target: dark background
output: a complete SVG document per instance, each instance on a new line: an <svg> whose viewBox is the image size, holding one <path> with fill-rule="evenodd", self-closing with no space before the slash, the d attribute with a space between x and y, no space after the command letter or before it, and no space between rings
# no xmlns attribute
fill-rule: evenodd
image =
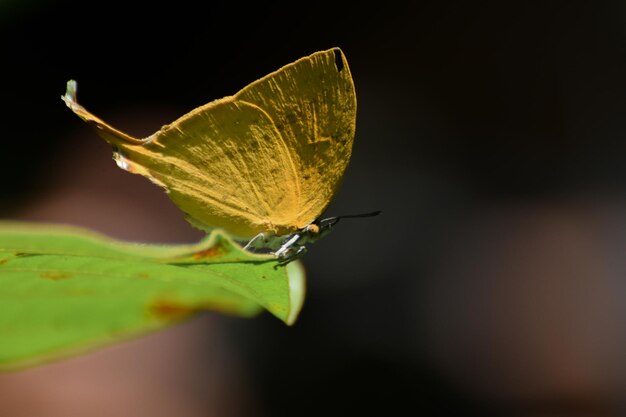
<svg viewBox="0 0 626 417"><path fill-rule="evenodd" d="M90 227L119 238L161 242L194 241L200 234L189 229L168 200L143 179L118 171L110 157L110 150L67 109L60 99L69 78L79 81L79 101L96 114L133 135L144 136L201 104L233 93L259 77L312 52L339 45L345 53L355 81L358 101L357 133L351 163L328 216L382 210L381 217L341 222L330 237L310 247L304 260L308 275L308 297L299 321L291 329L267 314L250 321L208 314L193 325L195 357L175 368L188 374L184 390L155 371L135 371L136 384L159 380L140 394L156 409L171 396L182 395L181 404L201 404L177 415L317 416L321 415L406 416L479 415L484 416L623 415L626 386L626 279L626 4L620 1L384 2L349 6L339 2L243 3L207 2L201 7L183 1L138 6L131 2L13 1L0 1L0 40L2 179L0 214L5 218L70 223ZM77 401L93 412L98 400L83 400L68 388L66 404L35 393L26 373L0 379L0 397L16 415L36 403L49 414ZM237 376L224 410L216 413L207 399L213 363L202 349L221 337L231 367L219 372ZM129 377L122 366L145 354L117 350L113 359L100 357L109 373L94 395L116 404L126 401L109 393ZM35 376L44 390L72 370L53 365ZM77 386L100 378L99 370L68 361L78 369L73 381ZM176 365L175 347L162 357ZM22 389L21 403L10 401Z"/></svg>

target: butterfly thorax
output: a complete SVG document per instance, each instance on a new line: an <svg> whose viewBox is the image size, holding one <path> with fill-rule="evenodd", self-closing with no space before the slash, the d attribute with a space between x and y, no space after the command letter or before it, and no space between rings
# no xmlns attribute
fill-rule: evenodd
<svg viewBox="0 0 626 417"><path fill-rule="evenodd" d="M334 223L327 222L326 220L322 220L320 225L317 221L313 222L291 234L277 235L270 232L263 232L258 234L245 245L244 249L257 253L270 253L275 255L283 265L288 263L297 258L306 252L306 245L312 243L325 236L330 232Z"/></svg>

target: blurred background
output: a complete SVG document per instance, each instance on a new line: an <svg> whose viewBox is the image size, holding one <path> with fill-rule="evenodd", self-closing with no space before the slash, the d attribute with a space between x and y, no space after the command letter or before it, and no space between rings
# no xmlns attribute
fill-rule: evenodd
<svg viewBox="0 0 626 417"><path fill-rule="evenodd" d="M308 275L308 297L298 323L289 328L268 314L247 320L207 313L171 329L40 368L0 375L0 416L273 416L622 416L626 409L626 1L425 1L346 4L328 1L277 3L205 2L201 7L186 1L158 3L1 0L0 5L1 142L2 147L0 216L5 219L68 223L88 227L117 238L148 242L193 242L200 238L158 187L116 168L108 145L66 108L60 98L70 77L79 81L79 102L115 126L136 136L145 136L199 105L235 92L257 78L314 51L340 46L346 55L355 81L358 101L357 136L344 184L326 214L334 215L383 210L381 217L341 221L331 236L311 246L304 260Z"/></svg>

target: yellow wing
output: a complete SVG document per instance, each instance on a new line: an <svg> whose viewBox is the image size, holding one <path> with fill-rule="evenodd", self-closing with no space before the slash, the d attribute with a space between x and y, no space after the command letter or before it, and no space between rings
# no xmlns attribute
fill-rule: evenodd
<svg viewBox="0 0 626 417"><path fill-rule="evenodd" d="M113 128L80 106L75 99L75 85L69 85L64 99L70 108L83 119L96 125L99 134L116 148L118 164L131 172L142 174L165 188L176 205L186 213L191 223L203 229L219 227L238 237L249 238L261 232L271 232L279 235L291 233L305 226L321 214L328 204L339 184L350 157L354 132L356 107L353 84L343 53L335 48L299 60L253 83L234 96L215 101L194 110L145 139L135 139Z"/></svg>
<svg viewBox="0 0 626 417"><path fill-rule="evenodd" d="M318 217L326 208L340 185L350 158L355 131L356 115L356 98L351 74L345 57L339 47L315 53L286 66L247 86L233 97L237 100L242 100L259 106L270 116L287 145L296 169L299 193L298 211L292 215L295 228L302 228Z"/></svg>
<svg viewBox="0 0 626 417"><path fill-rule="evenodd" d="M166 188L171 199L185 212L192 223L202 228L220 227L238 237L250 237L262 231L271 231L279 234L291 232L284 229L290 222L288 216L296 210L298 202L296 173L286 146L271 120L266 113L254 105L225 98L196 109L153 135L142 145L119 145L119 152L131 165L131 169L149 177Z"/></svg>

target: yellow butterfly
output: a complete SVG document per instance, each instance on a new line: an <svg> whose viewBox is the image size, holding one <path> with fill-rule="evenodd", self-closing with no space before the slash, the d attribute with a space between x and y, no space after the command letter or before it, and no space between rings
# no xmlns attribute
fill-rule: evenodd
<svg viewBox="0 0 626 417"><path fill-rule="evenodd" d="M76 100L76 82L70 81L63 99L71 110L87 122L94 124L101 136L114 147L114 156L120 168L143 175L165 188L172 201L182 210L193 225L204 230L220 228L237 238L249 240L246 249L268 249L284 262L288 262L304 251L305 244L325 235L341 217L317 221L337 190L350 159L355 132L356 100L353 81L345 56L339 48L332 48L300 59L252 83L234 95L219 99L197 108L143 140L134 138L112 127L83 108Z"/></svg>

